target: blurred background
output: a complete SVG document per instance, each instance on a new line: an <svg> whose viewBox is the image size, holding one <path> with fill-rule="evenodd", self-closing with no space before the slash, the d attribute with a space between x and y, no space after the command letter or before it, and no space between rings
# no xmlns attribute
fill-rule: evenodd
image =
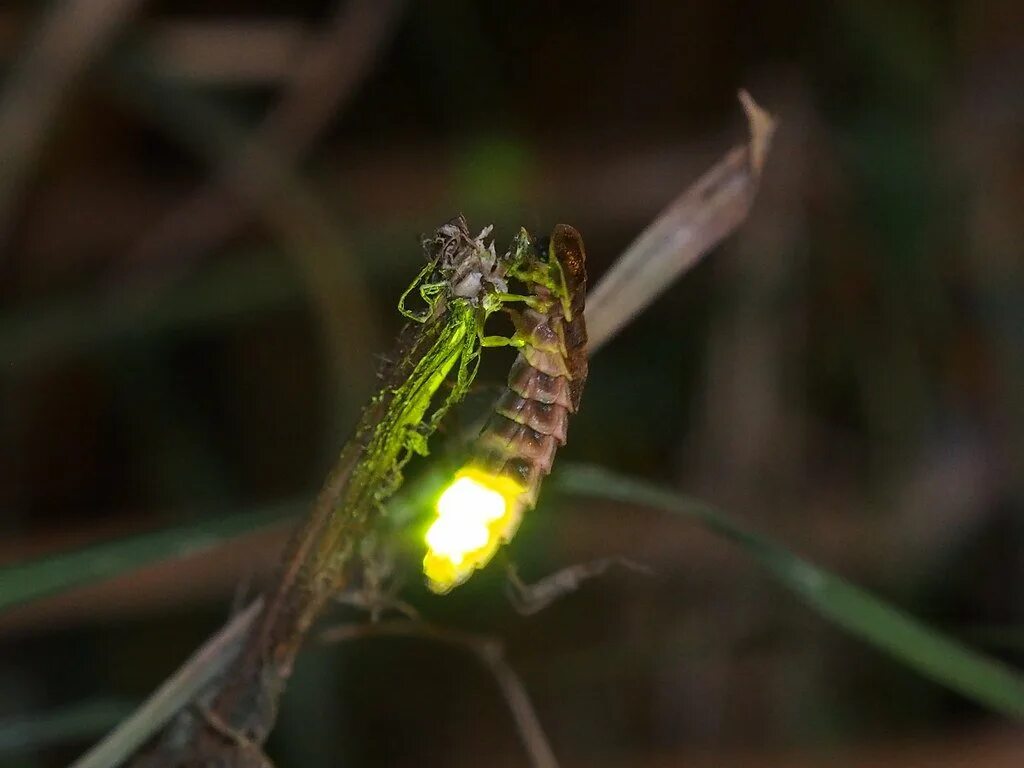
<svg viewBox="0 0 1024 768"><path fill-rule="evenodd" d="M698 495L954 635L1012 663L1024 663L1024 13L1020 2L544 2L486 3L68 0L3 3L0 18L0 555L6 564L233 512L266 510L268 521L305 508L374 387L374 371L400 325L395 301L422 265L417 237L462 211L475 229L493 223L500 249L520 224L539 232L566 221L584 233L592 283L656 214L747 132L734 93L743 86L782 121L749 222L598 354L563 458L598 463ZM615 571L531 618L510 609L496 568L442 600L410 580L403 594L431 621L502 637L564 766L1022 765L1024 733L842 634L766 578L742 553L692 525L646 510L553 497L528 518L511 553L528 580L589 558L621 554L651 566L653 577ZM272 567L288 527L270 524L215 549L0 613L0 722L22 722L83 705L94 720L74 738L34 750L0 744L0 765L62 766L164 679L227 615L239 584L257 582ZM280 766L522 766L527 760L494 682L473 658L452 648L404 640L378 640L311 650L302 657L269 750ZM512 359L495 352L464 415L483 407Z"/></svg>

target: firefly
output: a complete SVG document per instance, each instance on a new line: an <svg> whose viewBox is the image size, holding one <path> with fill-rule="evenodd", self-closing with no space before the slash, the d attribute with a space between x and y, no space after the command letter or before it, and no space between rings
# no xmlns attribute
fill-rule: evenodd
<svg viewBox="0 0 1024 768"><path fill-rule="evenodd" d="M523 301L522 309L505 308L516 330L512 338L503 340L520 351L508 377L508 386L474 444L472 461L458 473L437 499L435 519L426 534L427 553L422 564L429 588L441 594L464 582L477 569L487 565L501 544L511 540L526 510L535 505L543 478L550 472L557 448L565 443L569 415L577 411L588 370L584 313L586 278L584 248L579 232L566 225L557 225L545 247L533 243L523 230L513 248L509 275L527 286L527 295L515 297ZM493 346L495 337L487 337L488 344Z"/></svg>

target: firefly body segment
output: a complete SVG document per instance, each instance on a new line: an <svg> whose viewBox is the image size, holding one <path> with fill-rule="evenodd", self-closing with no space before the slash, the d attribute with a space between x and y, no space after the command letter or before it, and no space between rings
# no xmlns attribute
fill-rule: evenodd
<svg viewBox="0 0 1024 768"><path fill-rule="evenodd" d="M545 250L538 249L522 234L516 248L522 258L510 272L528 287L522 308L507 308L516 331L509 342L520 351L508 377L508 385L476 442L471 460L442 494L438 503L438 515L427 535L429 549L423 564L430 588L442 594L461 583L490 560L500 545L512 539L526 510L535 506L543 478L550 473L556 452L566 441L569 416L578 409L588 370L584 313L586 283L585 254L581 236L571 226L557 225ZM497 514L499 497L505 505Z"/></svg>

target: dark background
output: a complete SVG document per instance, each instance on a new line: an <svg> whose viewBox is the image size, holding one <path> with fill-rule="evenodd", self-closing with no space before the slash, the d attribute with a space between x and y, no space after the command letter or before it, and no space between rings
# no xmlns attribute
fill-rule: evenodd
<svg viewBox="0 0 1024 768"><path fill-rule="evenodd" d="M584 403L562 457L602 464L701 496L954 635L1019 663L1024 612L1024 216L1024 10L1018 2L646 2L406 3L362 60L355 44L387 25L386 10L304 2L227 2L140 3L49 93L45 78L101 20L105 3L10 3L0 10L0 173L0 555L6 563L206 517L311 497L374 385L373 370L400 325L394 303L421 265L417 236L461 211L476 229L493 222L500 248L520 224L543 232L560 220L579 227L587 244L592 284L662 207L746 134L734 93L743 86L782 121L750 221L594 358ZM708 533L654 512L553 497L529 517L512 550L528 579L592 557L623 554L652 566L651 578L617 570L530 619L515 615L492 571L443 600L409 582L407 597L431 620L503 637L564 766L1020 765L1022 733L840 633ZM280 527L243 537L214 553L152 568L0 615L0 717L26 716L88 701L135 701L150 691L226 616L238 583L267 573L284 536ZM281 766L525 765L525 758L494 682L468 654L423 642L380 640L310 651L299 666L269 752ZM266 152L291 173L240 181L260 202L216 193L217 169L284 100L290 78L335 29L339 13L347 25L325 84L302 102L315 128L290 127ZM0 758L10 765L62 765L91 740ZM495 352L465 419L502 380L511 356ZM83 6L41 58L29 54L46 24ZM358 62L362 71L316 119L317 104Z"/></svg>

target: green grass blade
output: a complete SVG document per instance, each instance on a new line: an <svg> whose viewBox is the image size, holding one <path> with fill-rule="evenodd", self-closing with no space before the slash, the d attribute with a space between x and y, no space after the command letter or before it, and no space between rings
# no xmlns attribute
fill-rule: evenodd
<svg viewBox="0 0 1024 768"><path fill-rule="evenodd" d="M111 728L132 711L132 706L126 702L110 700L98 700L83 703L52 711L30 715L20 715L0 720L0 757L6 757L46 748L67 742L89 739Z"/></svg>
<svg viewBox="0 0 1024 768"><path fill-rule="evenodd" d="M103 580L158 561L190 555L213 547L225 540L287 519L301 510L306 504L291 502L173 528L97 545L79 550L0 568L0 610L22 603L59 593L75 587Z"/></svg>
<svg viewBox="0 0 1024 768"><path fill-rule="evenodd" d="M986 656L948 637L855 585L795 555L777 542L748 530L706 504L644 482L594 467L575 465L563 469L558 476L556 485L565 492L646 506L695 519L713 532L738 545L779 581L825 618L891 656L926 677L951 689L996 712L1024 720L1024 676L1001 662Z"/></svg>
<svg viewBox="0 0 1024 768"><path fill-rule="evenodd" d="M956 634L968 641L985 647L1014 652L1024 652L1024 626L1008 624L1006 625L983 625L958 628Z"/></svg>

